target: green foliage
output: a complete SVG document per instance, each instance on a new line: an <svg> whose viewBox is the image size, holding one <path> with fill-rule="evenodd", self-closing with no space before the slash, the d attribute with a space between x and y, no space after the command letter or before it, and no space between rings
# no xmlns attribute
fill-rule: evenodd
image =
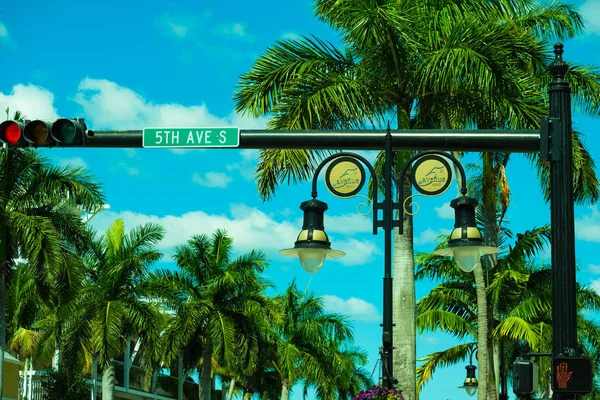
<svg viewBox="0 0 600 400"><path fill-rule="evenodd" d="M509 371L514 360L528 352L548 352L551 348L552 316L551 273L549 265L536 265L536 258L550 242L550 227L541 226L516 235L515 243L505 245L494 269L488 272L487 293L488 305L497 304L498 315L493 316L489 339L497 339L504 351L504 369ZM475 338L477 333L477 310L474 282L471 274L459 274L452 260L428 254L422 254L417 257L417 277L434 279L443 281L418 302L417 330L421 332L441 330L463 339ZM598 310L600 295L584 285L578 283L577 292L579 341L583 344L582 351L588 352L597 347L600 326L583 311ZM469 350L473 351L475 342L458 345L439 352L433 353L422 359L424 363L416 369L419 389L432 377L435 370L464 360ZM540 387L547 383L547 374L540 372ZM540 364L540 368L548 368L547 364Z"/></svg>
<svg viewBox="0 0 600 400"><path fill-rule="evenodd" d="M43 382L44 393L43 396L43 400L80 400L89 398L90 394L90 389L81 375L78 375L61 370L61 371L51 371L47 381Z"/></svg>

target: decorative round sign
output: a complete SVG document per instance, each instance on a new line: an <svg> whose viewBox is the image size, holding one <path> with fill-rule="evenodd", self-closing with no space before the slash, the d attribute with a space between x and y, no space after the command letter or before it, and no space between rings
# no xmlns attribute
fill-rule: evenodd
<svg viewBox="0 0 600 400"><path fill-rule="evenodd" d="M436 155L426 155L416 161L413 167L412 184L417 191L425 195L432 196L436 196L445 192L449 187L452 181L452 171L448 161L443 157Z"/></svg>
<svg viewBox="0 0 600 400"><path fill-rule="evenodd" d="M341 157L331 162L328 166L325 173L325 183L329 191L334 195L338 197L345 198L352 197L361 191L365 183L365 170L360 161L352 157Z"/></svg>

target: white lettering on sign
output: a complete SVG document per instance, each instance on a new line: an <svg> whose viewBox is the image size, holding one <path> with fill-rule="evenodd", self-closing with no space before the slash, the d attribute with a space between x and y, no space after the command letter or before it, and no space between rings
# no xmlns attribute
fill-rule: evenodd
<svg viewBox="0 0 600 400"><path fill-rule="evenodd" d="M212 130L198 130L194 131L190 130L187 138L186 145L202 145L200 144L208 145L213 144L212 140L213 132ZM222 130L222 137L224 137L225 132ZM221 143L225 143L224 139Z"/></svg>
<svg viewBox="0 0 600 400"><path fill-rule="evenodd" d="M236 127L213 127L207 128L203 127L191 128L182 127L180 128L144 128L142 142L143 147L238 147L240 139L240 130Z"/></svg>
<svg viewBox="0 0 600 400"><path fill-rule="evenodd" d="M164 130L164 131L159 130L155 132L156 144L158 145L162 144L167 145L175 145L179 144L179 131Z"/></svg>

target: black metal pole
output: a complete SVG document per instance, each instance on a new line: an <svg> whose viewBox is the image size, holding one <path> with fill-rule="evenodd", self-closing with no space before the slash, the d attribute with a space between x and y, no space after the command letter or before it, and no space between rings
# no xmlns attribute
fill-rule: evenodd
<svg viewBox="0 0 600 400"><path fill-rule="evenodd" d="M554 46L555 59L549 68L552 75L552 79L549 85L549 95L550 117L561 119L558 128L551 131L552 153L550 168L550 194L552 246L551 250L552 264L552 356L567 355L577 347L576 281L574 230L573 184L572 161L572 132L570 87L565 78L568 71L568 65L562 59L563 45L559 43ZM562 396L554 394L553 398L558 399L576 398L574 396Z"/></svg>
<svg viewBox="0 0 600 400"><path fill-rule="evenodd" d="M383 322L382 345L383 386L391 390L394 384L393 373L393 338L392 334L393 306L392 275L391 277L392 264L393 213L392 174L392 136L388 128L385 138L385 161L384 184L384 205L383 209L384 231L385 238L384 243L384 267L383 290Z"/></svg>
<svg viewBox="0 0 600 400"><path fill-rule="evenodd" d="M5 209L4 222L0 227L0 291L2 291L2 298L0 301L0 342L1 346L0 351L0 377L3 377L5 372L4 365L4 356L6 348L6 310L6 277L8 266L8 253L9 249L8 242L8 224L6 214L9 206L5 204ZM9 177L12 152L9 147L4 145L5 158L3 168L3 180L1 190L6 202L8 202ZM0 399L3 399L3 385L0 383Z"/></svg>
<svg viewBox="0 0 600 400"><path fill-rule="evenodd" d="M392 137L392 150L424 151L433 149L451 151L519 152L528 153L537 153L540 149L540 130L391 130ZM240 145L236 148L251 149L273 148L288 149L325 149L348 150L383 150L385 133L381 130L330 130L314 131L310 130L288 131L262 130L242 130L240 132ZM85 148L142 148L142 130L98 130L86 138Z"/></svg>

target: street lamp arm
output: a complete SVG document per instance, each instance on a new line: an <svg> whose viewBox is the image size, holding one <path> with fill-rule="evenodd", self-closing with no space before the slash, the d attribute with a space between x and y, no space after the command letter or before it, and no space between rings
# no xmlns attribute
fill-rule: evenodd
<svg viewBox="0 0 600 400"><path fill-rule="evenodd" d="M446 152L433 150L434 151L425 151L417 154L410 158L403 168L399 176L397 186L399 202L398 203L394 202L393 209L400 211L399 216L399 220L394 222L394 226L397 226L400 234L403 234L403 220L405 212L404 201L404 181L409 167L416 161L425 157L435 155L447 158L456 166L461 176L461 185L460 192L464 197L467 193L467 185L466 174L464 168L457 158L451 154Z"/></svg>
<svg viewBox="0 0 600 400"><path fill-rule="evenodd" d="M329 162L342 157L351 157L358 160L367 167L371 176L371 185L373 196L372 202L373 206L373 234L376 234L378 225L377 221L378 197L378 192L377 177L374 169L370 162L364 157L358 154L350 152L339 152L329 156L322 161L316 169L313 175L311 195L313 199L316 199L318 195L317 186L317 181L321 171Z"/></svg>

